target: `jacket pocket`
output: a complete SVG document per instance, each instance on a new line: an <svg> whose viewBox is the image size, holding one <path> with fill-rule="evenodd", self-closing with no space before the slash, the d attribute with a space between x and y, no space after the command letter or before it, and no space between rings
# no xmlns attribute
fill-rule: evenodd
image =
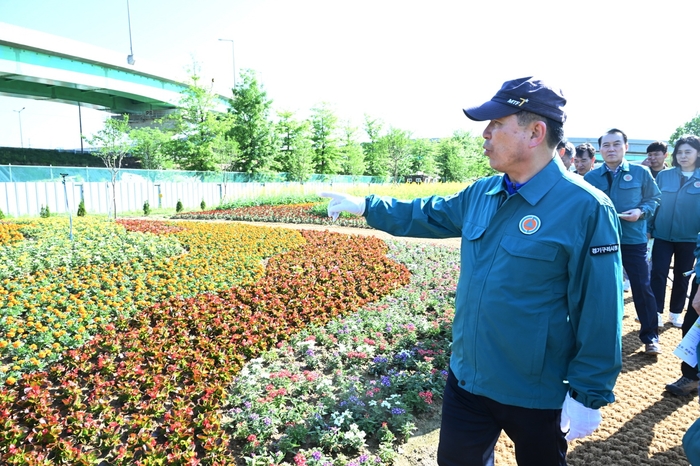
<svg viewBox="0 0 700 466"><path fill-rule="evenodd" d="M502 238L501 245L506 252L513 256L524 258L546 261L554 261L559 249L555 246L521 237L515 237L506 235Z"/></svg>
<svg viewBox="0 0 700 466"><path fill-rule="evenodd" d="M470 222L466 222L463 228L462 236L466 239L472 241L476 240L482 237L484 233L486 228L472 223Z"/></svg>

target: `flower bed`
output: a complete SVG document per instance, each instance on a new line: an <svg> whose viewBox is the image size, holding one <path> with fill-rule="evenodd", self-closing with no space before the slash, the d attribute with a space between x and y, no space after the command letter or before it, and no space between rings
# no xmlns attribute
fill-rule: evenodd
<svg viewBox="0 0 700 466"><path fill-rule="evenodd" d="M268 205L241 207L231 209L213 210L198 212L186 212L174 215L173 219L188 219L201 220L216 219L259 222L299 223L310 224L333 225L361 228L370 228L363 217L358 217L343 213L334 223L327 215L318 215L318 204L310 203L303 204L279 205Z"/></svg>
<svg viewBox="0 0 700 466"><path fill-rule="evenodd" d="M386 244L375 238L351 237L323 232L302 232L226 224L119 221L127 230L156 233L131 233L175 242L186 253L168 258L101 264L99 270L80 265L81 277L56 268L52 280L65 286L66 300L54 289L23 296L10 286L14 306L23 309L11 327L3 314L3 330L25 328L19 340L27 353L3 353L5 388L0 390L0 464L337 464L372 462L392 463L396 444L410 435L415 417L441 394L446 365L451 304L458 262L453 251L392 244L390 255L412 269L411 285L398 289L410 277L407 268L386 258ZM46 336L55 324L75 340L47 355L44 347L27 345L29 331ZM36 360L43 349L43 365L23 365L18 373L7 373L7 365L33 353ZM63 305L63 318L52 322L38 318L48 306ZM5 286L19 281L30 287L42 271L3 281ZM152 284L130 273L156 269ZM93 293L99 314L93 315L82 300ZM229 273L239 279L238 286L222 288ZM126 312L118 304L131 296L131 308ZM35 227L28 242L40 236L41 227ZM28 297L45 300L33 306ZM208 292L201 284L212 285L216 292ZM261 263L268 256L264 276Z"/></svg>
<svg viewBox="0 0 700 466"><path fill-rule="evenodd" d="M178 232L165 236L128 232L120 225L110 222L75 223L75 243L71 243L62 233L67 230L67 220L49 222L39 221L26 227L33 239L0 249L0 257L4 258L3 267L18 276L0 281L0 364L0 382L18 379L22 373L43 369L48 364L59 359L63 350L80 347L107 324L120 317L127 318L155 303L177 296L189 297L201 293L224 290L236 285L252 283L263 275L262 261L266 258L302 244L304 240L297 231L234 225L188 223ZM141 230L165 229L164 222L127 222L129 228Z"/></svg>

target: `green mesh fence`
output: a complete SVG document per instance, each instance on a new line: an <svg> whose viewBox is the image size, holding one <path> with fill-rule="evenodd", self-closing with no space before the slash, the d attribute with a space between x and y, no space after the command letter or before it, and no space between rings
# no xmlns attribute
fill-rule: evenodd
<svg viewBox="0 0 700 466"><path fill-rule="evenodd" d="M218 183L275 182L287 182L287 173L253 174L234 172L216 172L198 171L164 170L121 169L117 173L117 181L184 182L190 182L194 181ZM32 166L10 165L0 165L0 182L40 182L61 181L61 174L66 174L72 182L111 182L112 174L108 168L84 167ZM365 183L392 183L393 177L352 176L344 175L316 175L311 176L308 182Z"/></svg>

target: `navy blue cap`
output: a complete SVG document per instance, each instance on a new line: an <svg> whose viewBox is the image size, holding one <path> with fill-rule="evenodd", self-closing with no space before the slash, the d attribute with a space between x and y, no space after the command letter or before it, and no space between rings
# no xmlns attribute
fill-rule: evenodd
<svg viewBox="0 0 700 466"><path fill-rule="evenodd" d="M501 88L491 100L479 106L468 108L463 110L467 117L475 121L481 121L497 119L522 111L526 111L546 117L559 122L563 124L566 120L566 114L563 109L567 102L561 91L548 86L540 80L533 77L526 77L505 82Z"/></svg>

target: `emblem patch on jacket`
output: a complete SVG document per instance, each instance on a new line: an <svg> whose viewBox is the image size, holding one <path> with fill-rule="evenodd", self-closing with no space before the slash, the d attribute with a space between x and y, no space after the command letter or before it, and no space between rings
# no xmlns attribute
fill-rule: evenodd
<svg viewBox="0 0 700 466"><path fill-rule="evenodd" d="M528 215L523 217L519 223L519 229L523 234L530 235L538 231L541 225L541 221L537 216L533 215Z"/></svg>

